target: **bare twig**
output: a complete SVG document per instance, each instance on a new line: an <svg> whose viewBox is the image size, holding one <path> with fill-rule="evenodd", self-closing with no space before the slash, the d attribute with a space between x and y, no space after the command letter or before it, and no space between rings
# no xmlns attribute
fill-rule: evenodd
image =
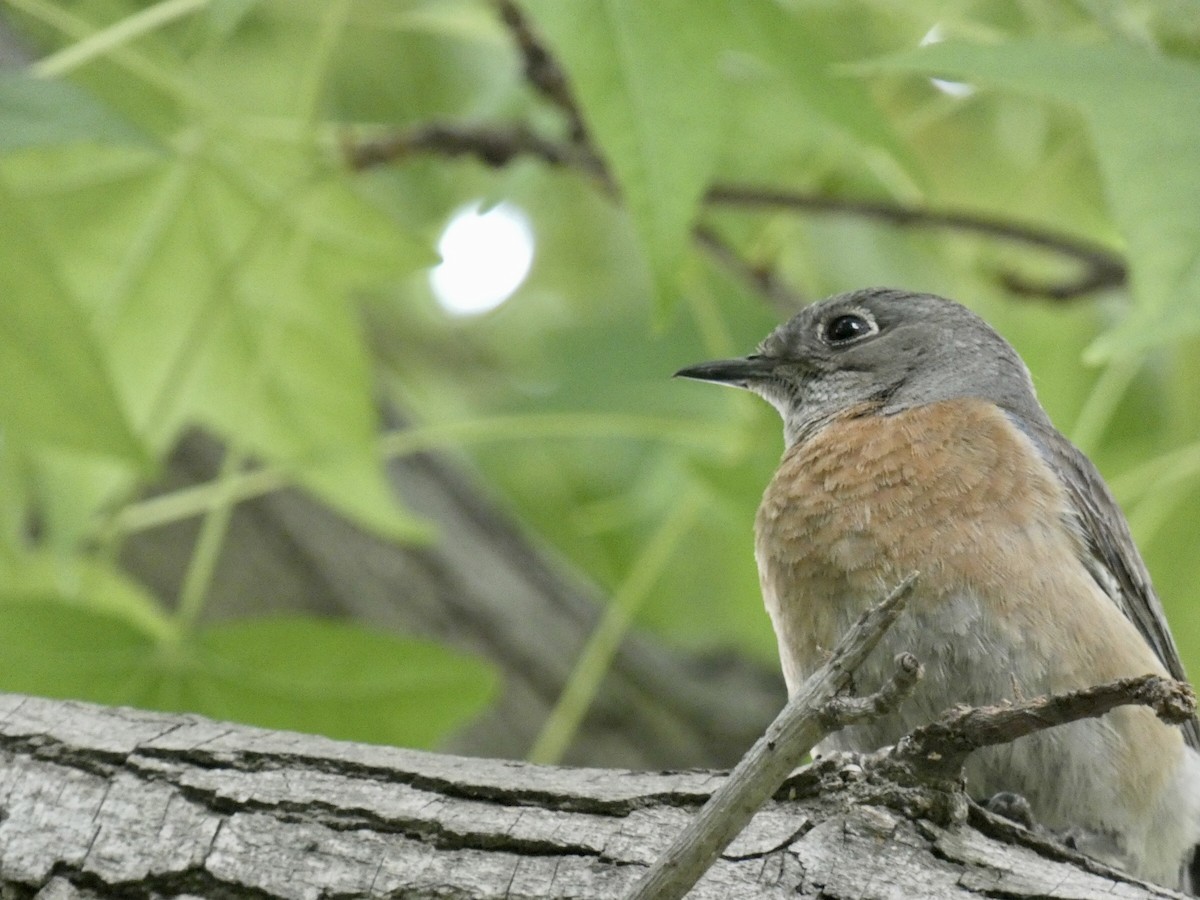
<svg viewBox="0 0 1200 900"><path fill-rule="evenodd" d="M586 147L549 140L538 135L523 124L499 125L479 125L448 123L434 123L355 143L347 143L344 150L349 165L357 171L405 160L417 155L426 154L452 158L462 156L473 157L493 168L502 168L518 158L529 157L539 159L551 166L577 168L607 184L608 178L599 159Z"/></svg>
<svg viewBox="0 0 1200 900"><path fill-rule="evenodd" d="M1126 283L1127 267L1116 253L1098 244L1044 228L961 211L938 211L887 201L829 197L779 189L727 184L712 187L704 198L709 205L751 208L775 208L811 213L866 217L902 226L947 229L1011 241L1057 253L1077 262L1084 268L1078 279L1060 283L1036 282L1012 271L998 274L1006 288L1016 294L1066 300ZM615 189L603 163L587 141L563 142L544 138L522 124L486 125L435 123L348 145L345 153L351 167L358 170L400 161L422 153L448 157L471 156L490 166L501 168L522 157L534 157L552 166L574 168L597 180L608 191ZM767 269L747 263L711 227L700 225L693 232L698 243L733 274L764 295L779 312L792 312L804 304L804 297Z"/></svg>
<svg viewBox="0 0 1200 900"><path fill-rule="evenodd" d="M1127 282L1128 274L1125 263L1113 253L1108 261L1097 258L1076 280L1055 283L1030 279L1014 271L1001 271L997 276L1006 289L1015 294L1027 297L1042 297L1054 300L1072 300L1097 291L1121 287Z"/></svg>
<svg viewBox="0 0 1200 900"><path fill-rule="evenodd" d="M895 658L896 670L891 679L878 691L865 697L840 696L830 700L822 710L822 720L830 732L854 723L873 720L894 711L905 698L910 694L924 674L923 665L910 653L901 653Z"/></svg>
<svg viewBox="0 0 1200 900"><path fill-rule="evenodd" d="M576 144L587 144L587 133L579 110L571 93L566 75L553 56L542 43L518 6L510 0L497 0L496 5L502 21L509 30L523 58L525 77L531 86L567 115L570 126L570 140Z"/></svg>
<svg viewBox="0 0 1200 900"><path fill-rule="evenodd" d="M897 656L897 671L879 693L859 699L838 696L837 682L848 686L851 675L898 614L916 579L913 575L864 616L839 643L828 664L811 677L701 810L626 897L630 900L682 897L820 738L844 726L893 712L921 678L921 666L909 653ZM1027 734L1090 717L1101 716L1122 705L1146 705L1167 723L1182 723L1195 714L1196 698L1190 686L1161 676L1147 675L1062 694L1000 706L953 709L936 722L913 731L892 749L860 759L873 774L858 780L874 803L905 804L906 815L938 819L937 809L957 811L956 822L967 815L966 797L959 782L966 757L977 748L1010 742ZM808 769L809 781L820 765L839 765L835 755ZM919 791L896 790L903 785Z"/></svg>
<svg viewBox="0 0 1200 900"><path fill-rule="evenodd" d="M1056 299L1069 299L1091 291L1123 285L1127 277L1126 265L1117 254L1098 244L1040 227L966 212L938 211L886 201L837 198L781 189L726 184L713 186L706 195L706 201L717 205L759 208L766 207L818 213L844 214L876 219L903 226L935 228L969 232L1016 242L1044 249L1074 259L1084 266L1084 273L1078 280L1065 284L1036 284L1012 273L1004 273L1001 277L1006 286L1015 293L1046 296Z"/></svg>
<svg viewBox="0 0 1200 900"><path fill-rule="evenodd" d="M345 146L345 154L351 166L358 170L404 159L418 153L475 157L490 166L501 167L522 156L533 156L553 166L573 167L594 178L611 195L617 188L591 141L564 71L513 0L494 0L497 11L521 54L525 78L534 89L565 114L570 127L565 143L541 137L524 125L488 126L437 123ZM1015 294L1065 300L1127 283L1127 267L1119 255L1099 244L1040 227L972 213L924 209L889 201L828 197L776 188L721 183L710 188L704 200L709 206L770 207L813 213L851 215L883 221L899 226L935 228L974 233L1045 249L1078 262L1083 268L1078 278L1061 282L1036 281L1011 270L997 273L1002 285ZM773 272L746 262L711 227L699 226L693 231L696 242L721 264L760 293L779 311L789 313L802 306L804 297L781 281Z"/></svg>
<svg viewBox="0 0 1200 900"><path fill-rule="evenodd" d="M968 755L978 748L1010 742L1031 733L1086 718L1098 717L1122 705L1141 705L1149 707L1164 721L1175 724L1186 722L1196 713L1196 696L1189 685L1158 675L1122 679L1098 686L1006 705L951 710L935 722L917 729L901 740L891 752L891 758L938 777L957 775Z"/></svg>
<svg viewBox="0 0 1200 900"><path fill-rule="evenodd" d="M697 225L693 231L693 237L702 249L734 276L762 295L781 316L788 317L807 304L804 295L780 279L771 267L755 265L746 261L714 230L704 225Z"/></svg>
<svg viewBox="0 0 1200 900"><path fill-rule="evenodd" d="M822 737L863 715L861 706L842 707L850 718L840 721L831 702L851 685L852 676L900 614L918 579L915 572L893 589L879 604L867 611L839 641L829 660L802 685L778 716L695 817L627 895L625 900L673 900L684 896L718 856ZM898 703L919 678L919 666L914 667L906 661L883 692L890 703ZM887 702L871 699L885 713Z"/></svg>

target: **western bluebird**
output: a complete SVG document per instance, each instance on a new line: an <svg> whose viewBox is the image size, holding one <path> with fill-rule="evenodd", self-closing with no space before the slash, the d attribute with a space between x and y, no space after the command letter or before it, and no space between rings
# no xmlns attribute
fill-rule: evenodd
<svg viewBox="0 0 1200 900"><path fill-rule="evenodd" d="M857 676L863 685L883 682L894 653L911 650L925 665L926 677L895 714L830 735L816 750L877 750L957 704L983 705L1082 688L1126 676L1154 673L1186 677L1150 578L1117 505L1091 462L1055 429L1037 400L1029 372L1013 348L973 312L940 296L867 288L809 306L770 334L752 356L685 367L677 375L745 388L768 400L783 417L786 451L757 511L755 550L765 604L776 631L787 686L794 692L861 612L914 570L922 574L907 609ZM1085 720L975 752L967 762L967 786L979 798L1012 791L1026 798L1040 823L1074 838L1079 849L1161 884L1180 886L1200 829L1200 731L1194 718L1181 729L1163 724L1145 707L1123 707L1100 719Z"/></svg>

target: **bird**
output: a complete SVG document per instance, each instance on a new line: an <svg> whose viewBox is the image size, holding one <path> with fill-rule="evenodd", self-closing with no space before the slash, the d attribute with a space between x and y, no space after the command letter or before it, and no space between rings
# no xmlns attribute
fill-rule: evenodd
<svg viewBox="0 0 1200 900"><path fill-rule="evenodd" d="M833 733L814 752L877 751L957 705L983 706L1085 688L1123 677L1154 673L1185 681L1185 672L1163 610L1121 510L1092 462L1055 428L1037 397L1029 370L1011 345L967 306L933 294L869 287L834 296L804 308L769 334L751 355L688 366L676 376L746 389L772 404L782 417L785 449L756 514L754 548L764 602L777 637L783 675L793 695L860 614L914 571L920 574L907 608L856 676L858 686L883 684L897 652L912 652L924 665L925 677L895 713ZM1070 840L1082 852L1172 889L1189 886L1187 867L1200 837L1200 727L1194 717L1182 726L1166 725L1145 707L1125 706L1106 715L1049 729L971 754L965 769L967 789L976 797L1023 797L1038 824Z"/></svg>

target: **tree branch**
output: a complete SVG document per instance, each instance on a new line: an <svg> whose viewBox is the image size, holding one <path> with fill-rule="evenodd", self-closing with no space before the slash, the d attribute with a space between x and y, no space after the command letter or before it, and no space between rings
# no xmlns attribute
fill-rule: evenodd
<svg viewBox="0 0 1200 900"><path fill-rule="evenodd" d="M822 724L828 734L854 723L873 720L896 710L910 694L924 674L923 665L910 653L902 653L895 658L896 670L886 684L879 690L865 697L838 696L832 699L820 711Z"/></svg>
<svg viewBox="0 0 1200 900"><path fill-rule="evenodd" d="M810 788L835 769L851 773L858 786L847 789L860 803L887 804L911 819L923 819L944 827L961 825L970 816L967 798L960 785L968 754L982 747L1010 742L1031 733L1082 719L1101 716L1122 705L1145 705L1170 724L1182 724L1195 714L1196 698L1191 686L1157 675L1148 675L1019 703L952 710L937 721L914 731L895 746L871 755L841 754L821 760L801 775ZM888 714L907 698L923 673L919 662L907 653L897 657L897 671L880 691L863 699L830 695L830 669L849 677L897 616L916 579L912 575L842 637L829 662L806 681L765 734L743 758L724 783L625 898L631 900L680 900L698 881L711 864L820 738L852 723Z"/></svg>
<svg viewBox="0 0 1200 900"><path fill-rule="evenodd" d="M983 747L1008 743L1031 733L1086 718L1099 717L1123 705L1141 705L1152 709L1159 718L1171 724L1183 724L1196 713L1196 696L1191 686L1165 677L1154 674L1129 678L1066 693L1011 704L974 708L965 707L951 710L935 722L917 729L900 741L889 755L892 760L914 766L931 777L958 776L969 753Z"/></svg>
<svg viewBox="0 0 1200 900"><path fill-rule="evenodd" d="M434 524L443 539L427 544L402 544L371 535L297 487L247 499L235 508L206 612L215 620L256 614L295 613L348 618L378 629L429 638L490 661L504 685L492 705L445 749L519 759L526 754L604 610L603 592L534 541L484 494L469 473L430 452L393 455L386 462L388 481L414 515ZM729 767L762 732L787 698L776 669L734 656L686 655L636 630L628 633L567 758L571 763L628 768ZM123 546L121 565L157 596L175 596L195 541L194 521L166 521L130 536ZM222 445L206 434L193 431L173 452L161 487L169 489L212 483L223 455ZM393 435L406 434L402 418L385 408L384 425Z"/></svg>
<svg viewBox="0 0 1200 900"><path fill-rule="evenodd" d="M448 158L470 156L492 168L503 168L519 158L529 157L537 159L553 167L569 167L577 169L608 186L610 181L601 161L585 146L554 141L541 137L523 124L493 125L477 125L446 123L433 123L358 142L347 142L342 149L348 164L357 171L406 160L418 155L427 154Z"/></svg>
<svg viewBox="0 0 1200 900"><path fill-rule="evenodd" d="M709 189L704 202L711 207L767 208L872 219L903 227L933 228L975 234L1042 249L1069 258L1083 268L1078 278L1064 282L1038 282L1012 271L1001 271L998 276L1006 288L1017 295L1069 300L1100 290L1120 287L1128 281L1127 267L1119 255L1102 245L1049 229L964 211L934 210L888 201L830 197L783 189L721 183ZM601 160L585 140L570 143L558 142L541 137L523 125L475 125L436 123L346 145L344 150L349 165L356 170L402 161L420 153L450 157L471 156L491 167L504 167L520 157L533 157L555 167L575 168L597 181L611 193L615 187ZM802 295L785 285L772 272L746 264L710 226L699 225L694 232L697 242L724 266L761 293L778 309L793 311L803 303Z"/></svg>
<svg viewBox="0 0 1200 900"><path fill-rule="evenodd" d="M350 165L357 170L404 159L420 151L453 157L469 154L492 166L504 166L519 156L533 156L553 166L571 166L596 179L611 193L615 187L591 141L565 72L513 0L494 0L497 11L522 56L524 76L534 90L563 112L569 123L569 138L565 144L541 138L524 126L472 126L438 123L345 147ZM709 190L705 199L709 206L770 207L812 213L850 215L887 222L902 227L938 228L978 234L1040 248L1075 260L1083 269L1077 278L1064 282L1038 282L1010 270L997 273L1002 285L1015 294L1065 300L1127 283L1126 263L1116 253L1098 244L1044 228L968 212L930 210L889 201L828 197L770 187L719 183ZM774 276L744 262L711 228L699 226L694 233L698 243L716 259L764 295L776 307L794 311L801 297Z"/></svg>
<svg viewBox="0 0 1200 900"><path fill-rule="evenodd" d="M706 771L664 773L548 767L349 743L168 714L0 694L0 892L7 896L95 900L116 896L311 900L334 896L420 900L462 895L487 900L564 897L609 900L628 891L726 777ZM924 810L965 798L958 786L924 788L933 801L905 803L877 768L834 754L799 771L757 811L750 823L687 896L691 900L793 897L803 900L846 900L868 896L920 896L926 900L1002 897L1021 900L1068 894L1076 900L1171 898L1178 894L1138 881L975 808L950 822Z"/></svg>
<svg viewBox="0 0 1200 900"><path fill-rule="evenodd" d="M757 266L746 261L714 230L700 223L693 230L693 237L701 248L708 252L710 257L753 290L761 294L781 317L788 318L807 303L804 295L778 277L770 266Z"/></svg>
<svg viewBox="0 0 1200 900"><path fill-rule="evenodd" d="M523 58L525 78L537 91L566 114L570 125L570 138L573 144L587 144L586 128L569 87L567 77L553 56L541 42L518 6L510 0L497 0L496 5L502 22L509 30Z"/></svg>
<svg viewBox="0 0 1200 900"><path fill-rule="evenodd" d="M900 614L918 579L914 572L871 609L866 612L840 640L826 663L804 682L766 732L735 767L728 778L631 891L625 900L677 900L685 895L822 737L861 717L866 705L885 709L900 702L915 685L921 674L920 665L909 655L898 661L900 668L890 684L875 697L855 704L836 698L851 686L852 676Z"/></svg>
<svg viewBox="0 0 1200 900"><path fill-rule="evenodd" d="M1037 226L962 211L939 211L887 201L835 198L774 188L724 184L712 186L705 197L712 204L748 208L772 208L806 212L848 215L878 220L901 226L947 229L993 237L1047 250L1077 261L1085 268L1078 280L1064 284L1037 284L1012 273L1002 273L1001 277L1007 288L1018 294L1046 296L1055 299L1070 299L1095 290L1122 286L1127 278L1126 265L1117 254L1098 244Z"/></svg>

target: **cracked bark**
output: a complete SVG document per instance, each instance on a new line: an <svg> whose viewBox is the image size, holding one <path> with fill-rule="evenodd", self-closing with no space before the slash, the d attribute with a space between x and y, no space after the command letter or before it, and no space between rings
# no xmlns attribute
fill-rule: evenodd
<svg viewBox="0 0 1200 900"><path fill-rule="evenodd" d="M355 897L612 898L628 889L725 777L711 772L656 773L547 767L354 744L157 713L6 695L0 699L0 894L42 900L103 897L322 898ZM887 795L855 768L828 762L796 772L688 896L695 898L812 897L1168 897L1174 894L1132 881L976 809L968 823L950 827L907 817L877 799Z"/></svg>

